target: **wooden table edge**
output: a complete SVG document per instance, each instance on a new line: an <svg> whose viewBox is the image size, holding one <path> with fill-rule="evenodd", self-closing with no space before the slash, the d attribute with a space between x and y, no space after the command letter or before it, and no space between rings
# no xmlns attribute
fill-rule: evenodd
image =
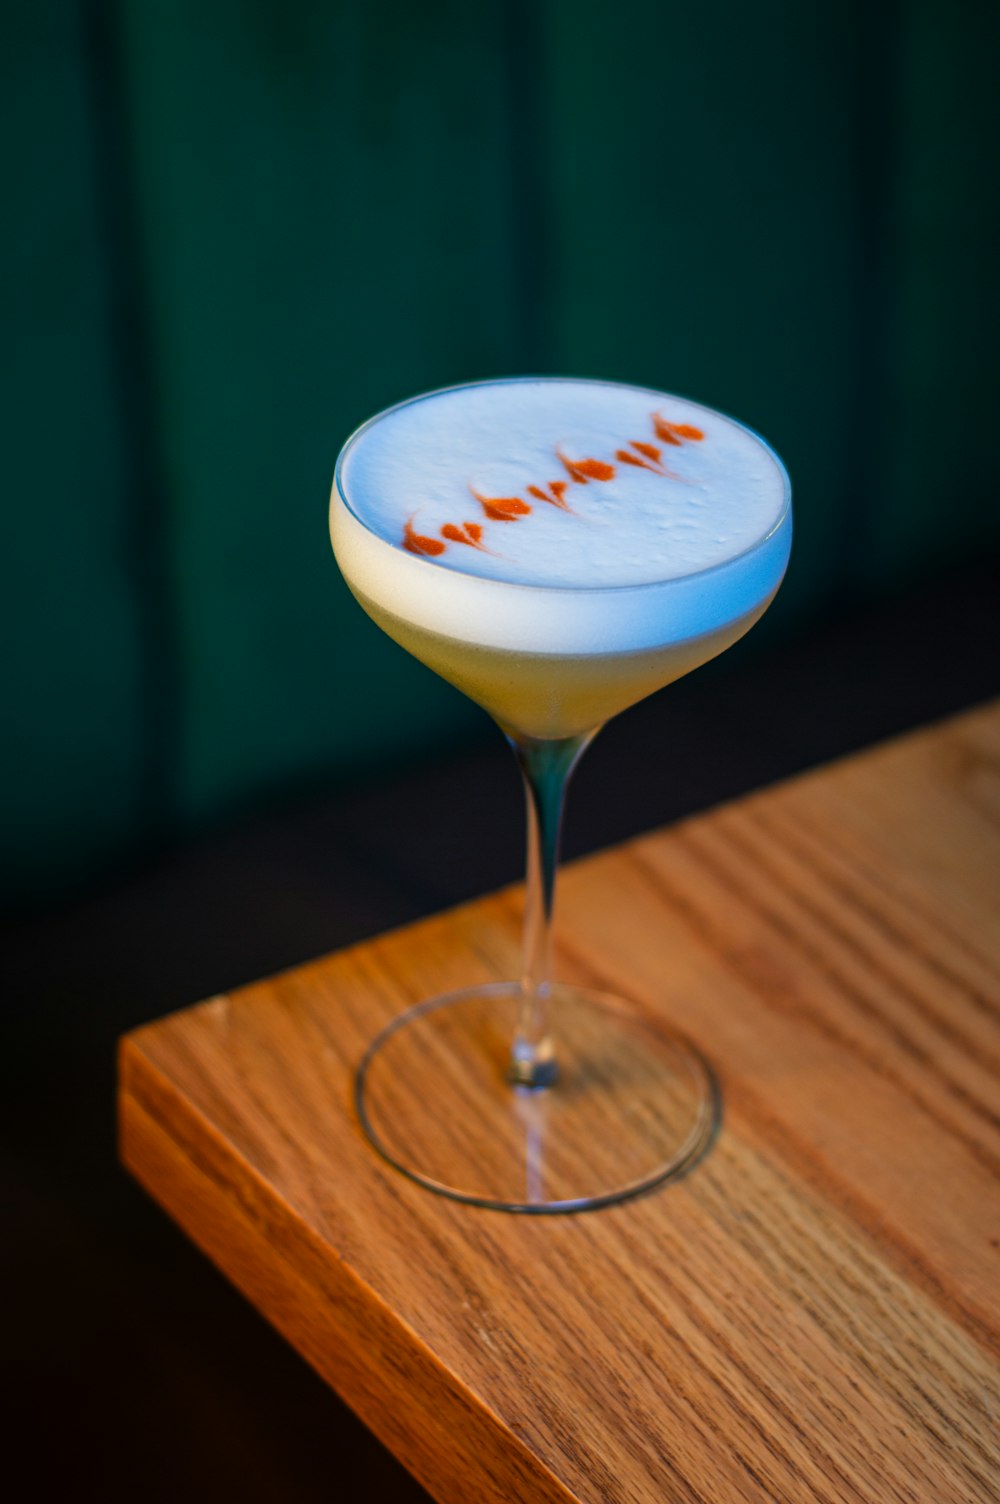
<svg viewBox="0 0 1000 1504"><path fill-rule="evenodd" d="M279 1239L268 1207L278 1196L141 1051L141 1029L123 1037L119 1045L119 1154L124 1167L265 1318L308 1362L400 1462L441 1504L466 1504L471 1496L498 1504L529 1497L534 1504L576 1504L576 1498L516 1433L468 1388L327 1242L322 1242L290 1204L282 1202Z"/></svg>

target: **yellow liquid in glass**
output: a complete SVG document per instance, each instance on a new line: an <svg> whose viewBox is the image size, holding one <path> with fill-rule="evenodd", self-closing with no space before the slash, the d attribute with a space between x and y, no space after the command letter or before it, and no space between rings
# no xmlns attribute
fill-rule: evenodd
<svg viewBox="0 0 1000 1504"><path fill-rule="evenodd" d="M537 739L567 738L592 731L623 710L713 658L739 639L763 613L770 601L765 599L752 611L706 634L637 651L576 655L513 651L477 644L432 632L394 615L351 586L356 598L376 624L402 647L489 712L505 731Z"/></svg>

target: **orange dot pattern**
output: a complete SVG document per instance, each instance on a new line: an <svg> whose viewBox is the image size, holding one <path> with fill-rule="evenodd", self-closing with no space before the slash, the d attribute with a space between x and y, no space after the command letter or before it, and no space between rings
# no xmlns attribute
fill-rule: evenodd
<svg viewBox="0 0 1000 1504"><path fill-rule="evenodd" d="M536 500L572 514L566 494L571 485L583 486L593 482L604 483L614 479L616 465L594 456L572 457L556 446L553 454L569 478L528 485L525 490ZM404 525L403 547L412 553L433 557L441 556L450 542L489 552L482 540L483 528L479 522L445 523L440 529L440 538L415 533L413 513ZM684 483L685 478L671 470L663 460L663 448L646 440L631 440L615 451L614 461ZM485 495L470 484L469 490L488 520L505 523L520 521L532 513L532 505L519 496L498 497ZM692 425L670 421L657 411L651 414L653 432L662 445L678 449L690 442L702 442L705 436L702 430Z"/></svg>

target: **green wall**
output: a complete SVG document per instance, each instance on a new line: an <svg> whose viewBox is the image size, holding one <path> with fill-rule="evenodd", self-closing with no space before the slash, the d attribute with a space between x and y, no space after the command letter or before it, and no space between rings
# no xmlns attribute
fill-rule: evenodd
<svg viewBox="0 0 1000 1504"><path fill-rule="evenodd" d="M993 224L983 177L997 123L989 61L1000 28L986 5L795 3L685 7L639 0L338 0L40 1L9 19L2 63L11 213L5 244L8 584L3 596L12 675L3 761L4 890L37 895L83 881L135 852L276 796L370 775L481 734L480 714L384 640L352 603L329 556L324 514L334 456L346 432L377 408L432 385L529 369L606 376L675 389L734 412L761 429L787 458L797 490L795 567L761 634L782 635L860 595L880 595L981 551L998 533L988 450L996 394Z"/></svg>
<svg viewBox="0 0 1000 1504"><path fill-rule="evenodd" d="M148 821L142 585L135 568L135 512L143 498L130 488L127 439L112 347L110 266L100 206L91 92L78 9L66 3L19 7L8 46L0 46L0 95L4 115L2 320L4 351L4 565L0 604L3 626L4 723L0 751L2 884L7 892L73 877L128 846Z"/></svg>

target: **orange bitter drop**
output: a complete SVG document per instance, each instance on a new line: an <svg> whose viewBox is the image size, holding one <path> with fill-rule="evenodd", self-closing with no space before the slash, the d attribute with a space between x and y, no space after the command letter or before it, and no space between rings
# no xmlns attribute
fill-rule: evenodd
<svg viewBox="0 0 1000 1504"><path fill-rule="evenodd" d="M486 551L481 541L482 533L482 528L480 524L473 522L465 522L461 526L449 523L442 526L441 531L442 536L454 542L463 544Z"/></svg>
<svg viewBox="0 0 1000 1504"><path fill-rule="evenodd" d="M412 515L405 523L403 547L407 550L417 555L438 556L444 552L446 545L438 539L418 534L414 530L412 525L413 521Z"/></svg>
<svg viewBox="0 0 1000 1504"><path fill-rule="evenodd" d="M558 448L556 454L573 481L579 484L587 484L589 480L610 481L615 473L614 466L594 458L587 458L580 460L571 460Z"/></svg>
<svg viewBox="0 0 1000 1504"><path fill-rule="evenodd" d="M528 486L529 493L538 499L566 511L571 511L565 498L568 482L557 480L548 483L544 488L533 485Z"/></svg>
<svg viewBox="0 0 1000 1504"><path fill-rule="evenodd" d="M531 506L519 497L488 497L478 492L474 487L470 487L470 491L483 508L486 516L492 520L506 522L516 521L519 517L531 514Z"/></svg>
<svg viewBox="0 0 1000 1504"><path fill-rule="evenodd" d="M664 442L679 448L685 440L700 442L704 439L704 432L693 425L669 422L658 413L651 414L655 433Z"/></svg>

